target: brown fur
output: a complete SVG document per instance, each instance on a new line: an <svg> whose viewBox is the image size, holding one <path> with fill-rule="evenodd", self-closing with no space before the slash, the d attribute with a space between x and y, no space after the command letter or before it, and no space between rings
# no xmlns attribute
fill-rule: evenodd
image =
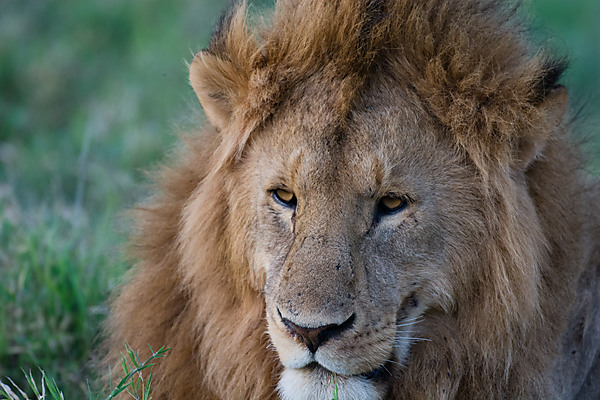
<svg viewBox="0 0 600 400"><path fill-rule="evenodd" d="M154 399L273 399L287 358L304 356L306 351L276 314L310 327L341 323L351 314L355 316L353 329L323 345L333 369L339 368L340 396L365 379L356 377L387 362L384 377L367 384L371 398L415 399L486 398L531 398L592 399L600 397L600 259L599 186L581 175L564 118L567 91L556 84L565 63L529 49L509 9L496 0L357 1L279 0L272 25L251 32L245 22L245 4L237 5L223 18L208 49L195 56L189 77L212 125L189 138L184 156L159 177L159 193L139 214L140 231L133 240L140 262L112 306L108 362L114 363L125 340L144 357L147 345L172 347L171 353L154 368ZM389 188L400 189L411 198L406 210L372 223L373 209ZM281 187L298 195L294 213L274 203L269 191ZM329 374L305 372L316 398L330 392ZM398 330L425 340L393 343L383 334ZM401 327L412 315L421 322Z"/></svg>

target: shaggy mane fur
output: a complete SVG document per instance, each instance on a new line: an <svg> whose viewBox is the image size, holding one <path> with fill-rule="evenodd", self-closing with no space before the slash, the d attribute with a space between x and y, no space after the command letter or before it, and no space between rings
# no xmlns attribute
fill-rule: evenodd
<svg viewBox="0 0 600 400"><path fill-rule="evenodd" d="M235 93L214 93L233 98L234 108L244 115L245 122L257 124L264 121L289 92L318 71L326 70L339 91L338 113L346 115L367 80L377 71L387 73L386 68L393 64L395 74L402 76L430 107L435 116L454 133L457 141L466 148L479 166L485 168L490 163L506 161L516 150L517 139L524 128L534 128L533 134L542 135L548 131L546 123L540 124L537 106L557 83L566 66L565 59L551 59L542 52L532 57L521 36L521 29L514 21L515 8L508 8L506 2L490 0L464 1L426 1L420 2L371 0L367 1L284 1L277 3L273 25L253 33L248 31L244 2L233 8L222 19L208 49L210 53L221 56L237 69L236 73L227 75L234 82ZM215 73L220 73L227 68L221 61Z"/></svg>
<svg viewBox="0 0 600 400"><path fill-rule="evenodd" d="M265 279L249 269L248 221L236 220L241 201L230 196L237 184L235 171L244 161L244 150L285 101L318 73L327 84L341 131L363 93L381 76L392 76L417 98L441 127L441 135L477 169L485 201L486 226L492 246L482 247L479 257L488 263L472 274L472 286L459 289L451 320L442 313L425 324L433 339L415 347L411 361L400 374L391 398L423 398L425 387L434 398L549 398L558 395L550 370L560 371L568 385L598 385L591 371L576 378L577 368L587 372L597 360L598 339L589 355L578 354L572 372L568 362L553 363L562 351L556 343L570 343L577 335L563 336L577 318L584 318L580 332L600 332L597 314L584 307L598 303L599 211L589 200L600 193L578 176L578 157L566 138L566 129L543 104L557 86L566 62L529 49L509 3L493 0L366 0L279 0L270 26L248 28L245 2L237 3L222 19L207 49L195 56L208 73L210 97L231 112L225 117L233 125L227 135L210 126L190 138L183 156L158 176L159 192L138 214L139 230L133 239L138 265L116 299L107 328L110 333L108 363L115 363L125 340L144 357L148 344L173 348L153 371L154 399L276 398L275 390L281 367L269 343L261 294ZM193 214L189 206L191 198L205 198L203 214ZM514 181L527 183L528 191L515 189ZM544 146L543 158L535 159L540 143ZM532 197L535 209L518 199ZM575 294L586 292L584 301Z"/></svg>

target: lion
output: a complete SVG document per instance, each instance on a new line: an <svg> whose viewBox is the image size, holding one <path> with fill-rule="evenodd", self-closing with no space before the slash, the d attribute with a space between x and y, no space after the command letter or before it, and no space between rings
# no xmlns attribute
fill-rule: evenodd
<svg viewBox="0 0 600 400"><path fill-rule="evenodd" d="M558 83L567 62L528 42L511 4L490 0L279 0L270 23L249 25L246 4L238 1L221 19L208 47L195 55L190 66L190 83L204 109L208 124L185 139L184 150L157 176L158 192L139 212L139 228L132 241L138 264L112 304L108 362L115 362L125 341L143 357L164 344L172 350L153 368L153 398L161 399L438 399L598 399L600 391L600 185L582 171L581 158L570 132L567 89Z"/></svg>

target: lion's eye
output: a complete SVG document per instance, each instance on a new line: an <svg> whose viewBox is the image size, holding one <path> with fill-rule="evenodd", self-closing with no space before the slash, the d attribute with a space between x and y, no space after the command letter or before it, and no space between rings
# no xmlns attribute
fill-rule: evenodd
<svg viewBox="0 0 600 400"><path fill-rule="evenodd" d="M384 214L392 214L402 210L407 206L408 202L404 198L398 197L384 196L386 197L381 198L378 205L379 211Z"/></svg>
<svg viewBox="0 0 600 400"><path fill-rule="evenodd" d="M287 191L283 189L278 189L273 191L273 198L279 203L287 207L295 207L297 202L294 193Z"/></svg>

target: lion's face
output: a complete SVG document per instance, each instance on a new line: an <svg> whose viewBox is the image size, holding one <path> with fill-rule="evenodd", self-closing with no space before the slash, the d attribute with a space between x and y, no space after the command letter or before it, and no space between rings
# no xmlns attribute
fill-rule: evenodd
<svg viewBox="0 0 600 400"><path fill-rule="evenodd" d="M285 371L278 387L284 398L293 399L321 393L322 398L333 396L332 373L336 373L339 389L344 398L378 399L386 392L386 376L406 359L412 344L427 337L418 327L428 309L450 309L459 271L451 257L459 248L467 252L467 245L460 241L461 236L470 237L479 227L472 210L476 209L467 177L471 169L436 134L434 125L409 101L397 101L405 95L399 91L367 97L343 129L328 110L327 98L316 95L313 101L293 103L278 113L250 147L247 160L253 173L246 183L246 196L254 200L257 224L251 238L255 244L254 269L265 277L264 290L269 334ZM470 217L462 210L471 210Z"/></svg>

